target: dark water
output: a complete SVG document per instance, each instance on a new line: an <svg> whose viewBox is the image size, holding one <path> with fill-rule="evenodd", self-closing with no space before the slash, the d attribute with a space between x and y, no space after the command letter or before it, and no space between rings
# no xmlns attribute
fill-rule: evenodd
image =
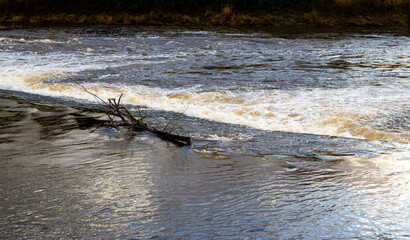
<svg viewBox="0 0 410 240"><path fill-rule="evenodd" d="M248 239L410 239L409 81L409 35L400 29L374 30L365 29L329 31L319 30L277 31L241 29L188 29L85 27L48 28L2 27L0 31L0 184L0 239L39 239L58 238L93 239L110 238L131 239L148 238L207 239L211 238ZM178 119L181 134L194 136L193 147L179 147L163 141L148 133L113 129L103 125L106 116L84 110L93 107L94 100L75 84L80 83L103 97L113 97L122 92L131 111L141 106L143 112L164 122L171 118Z"/></svg>

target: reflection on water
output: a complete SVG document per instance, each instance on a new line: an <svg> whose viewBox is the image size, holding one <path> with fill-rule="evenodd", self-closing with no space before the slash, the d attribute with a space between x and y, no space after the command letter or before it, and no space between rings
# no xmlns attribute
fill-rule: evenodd
<svg viewBox="0 0 410 240"><path fill-rule="evenodd" d="M382 154L360 156L356 154L321 157L303 157L296 155L221 155L210 152L199 153L194 149L177 147L145 133L132 134L101 127L98 115L43 101L34 103L8 98L0 100L0 183L0 230L4 239L31 238L123 238L181 238L192 239L225 238L305 239L370 238L404 239L410 237L410 161L400 152L386 151ZM310 140L310 146L321 147L321 141ZM217 138L211 145L231 143Z"/></svg>

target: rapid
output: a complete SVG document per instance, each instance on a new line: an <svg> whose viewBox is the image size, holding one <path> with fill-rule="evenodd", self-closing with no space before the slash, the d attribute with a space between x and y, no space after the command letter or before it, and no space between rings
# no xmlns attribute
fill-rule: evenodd
<svg viewBox="0 0 410 240"><path fill-rule="evenodd" d="M410 211L410 35L402 29L270 29L91 26L53 26L49 27L0 26L0 105L2 168L2 199L1 229L9 239L20 236L88 238L107 236L114 238L182 238L233 237L235 233L251 238L397 238L410 237L409 221ZM124 94L123 101L133 112L139 107L150 116L166 119L178 119L182 134L192 136L194 140L192 148L178 148L165 143L146 133L133 134L94 125L82 126L79 120L97 121L103 116L83 111L96 105L96 99L85 91L82 86L106 100ZM20 197L32 199L32 204L18 204ZM44 187L37 187L29 182L45 183ZM70 201L78 201L78 205L70 205ZM21 230L25 223L28 230ZM43 197L34 197L39 192Z"/></svg>

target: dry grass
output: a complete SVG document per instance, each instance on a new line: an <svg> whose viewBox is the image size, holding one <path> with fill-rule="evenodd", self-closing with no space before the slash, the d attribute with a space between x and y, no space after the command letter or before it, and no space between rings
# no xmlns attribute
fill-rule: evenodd
<svg viewBox="0 0 410 240"><path fill-rule="evenodd" d="M207 1L191 0L187 1L179 0L170 1L94 0L0 0L0 22L17 22L37 24L42 23L70 23L144 25L282 25L286 26L301 25L312 25L323 26L355 24L360 25L409 26L410 0L313 0L309 1L303 0L229 0Z"/></svg>
<svg viewBox="0 0 410 240"><path fill-rule="evenodd" d="M352 15L323 14L323 12L313 10L309 12L297 13L276 13L254 14L238 13L233 10L231 6L225 6L219 11L206 10L203 14L165 13L152 12L144 14L121 13L107 14L71 14L65 13L41 15L31 15L17 14L9 16L6 15L0 16L0 22L14 22L36 24L50 23L65 24L100 24L115 25L119 24L126 25L193 25L198 26L209 25L240 26L259 25L282 26L298 26L302 25L317 26L402 26L406 27L409 26L408 13L393 12L375 13ZM378 0L333 0L342 7L347 7L351 4L357 4L369 1L374 2ZM402 4L408 0L391 0L388 4ZM379 0L380 4L386 4L385 1Z"/></svg>
<svg viewBox="0 0 410 240"><path fill-rule="evenodd" d="M360 6L367 6L375 8L395 8L404 6L405 4L409 4L410 0L333 0L333 1L336 5L345 7Z"/></svg>

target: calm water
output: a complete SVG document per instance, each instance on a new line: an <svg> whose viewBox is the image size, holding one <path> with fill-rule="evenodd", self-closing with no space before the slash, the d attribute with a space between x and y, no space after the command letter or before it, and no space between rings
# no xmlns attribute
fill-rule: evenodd
<svg viewBox="0 0 410 240"><path fill-rule="evenodd" d="M204 239L208 238L317 239L371 238L402 239L410 238L410 57L410 35L401 29L306 30L153 28L97 27L36 27L2 26L0 30L0 235L5 239L28 238L161 238ZM84 110L95 107L95 99L81 88L80 84L104 98L123 96L131 111L140 106L143 112L157 119L160 125L172 118L179 122L181 134L193 136L194 146L182 148L160 140L148 133L134 133L102 126L104 116Z"/></svg>

